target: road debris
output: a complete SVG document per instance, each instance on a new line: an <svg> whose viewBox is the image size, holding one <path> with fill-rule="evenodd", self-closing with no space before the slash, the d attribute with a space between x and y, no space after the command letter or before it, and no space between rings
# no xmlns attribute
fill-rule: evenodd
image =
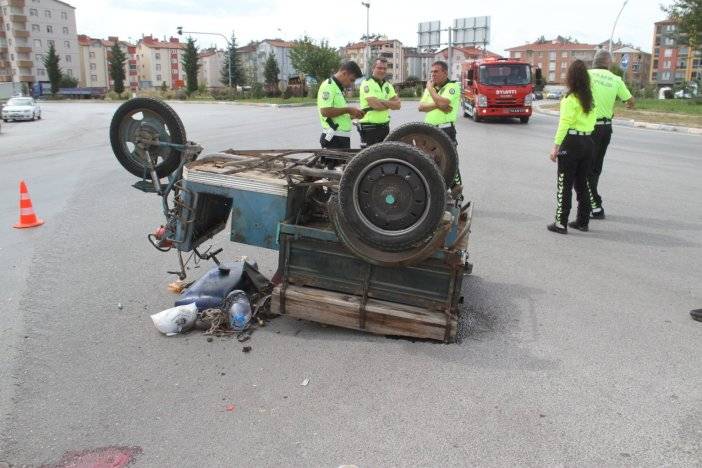
<svg viewBox="0 0 702 468"><path fill-rule="evenodd" d="M152 315L151 318L154 324L159 331L167 336L172 336L190 330L194 325L197 318L197 308L195 303L171 308Z"/></svg>
<svg viewBox="0 0 702 468"><path fill-rule="evenodd" d="M305 378L300 385L303 386L307 386L310 380L310 378Z"/></svg>
<svg viewBox="0 0 702 468"><path fill-rule="evenodd" d="M242 352L245 353L249 353L252 349L252 347L250 346L245 346L242 348Z"/></svg>
<svg viewBox="0 0 702 468"><path fill-rule="evenodd" d="M118 309L121 310L123 309L123 305L120 303L118 303L117 306Z"/></svg>
<svg viewBox="0 0 702 468"><path fill-rule="evenodd" d="M233 412L235 409L235 405L231 404L227 404L229 405L226 405L226 411L229 412Z"/></svg>

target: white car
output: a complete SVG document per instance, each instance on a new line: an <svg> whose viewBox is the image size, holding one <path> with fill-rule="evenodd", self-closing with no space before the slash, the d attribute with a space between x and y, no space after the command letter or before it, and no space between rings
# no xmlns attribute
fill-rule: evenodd
<svg viewBox="0 0 702 468"><path fill-rule="evenodd" d="M14 97L9 99L2 109L2 120L6 122L13 120L30 120L41 119L41 109L34 99L30 97Z"/></svg>

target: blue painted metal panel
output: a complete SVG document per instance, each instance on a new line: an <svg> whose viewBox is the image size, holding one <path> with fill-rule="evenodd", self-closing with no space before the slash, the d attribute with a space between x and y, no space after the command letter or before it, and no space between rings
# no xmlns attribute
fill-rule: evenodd
<svg viewBox="0 0 702 468"><path fill-rule="evenodd" d="M287 197L283 196L235 189L230 189L229 193L233 201L232 210L231 241L277 250L278 248L278 223L286 219L287 203Z"/></svg>

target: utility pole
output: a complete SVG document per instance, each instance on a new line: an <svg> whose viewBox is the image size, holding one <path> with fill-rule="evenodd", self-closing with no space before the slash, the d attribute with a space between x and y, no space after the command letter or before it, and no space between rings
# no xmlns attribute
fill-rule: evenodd
<svg viewBox="0 0 702 468"><path fill-rule="evenodd" d="M624 1L620 10L614 22L611 34L609 41L609 45L608 50L611 55L612 51L612 44L614 32L618 21L622 12L624 8L627 4L629 0L624 0Z"/></svg>
<svg viewBox="0 0 702 468"><path fill-rule="evenodd" d="M227 52L228 56L228 82L230 89L232 86L232 57L229 51L232 49L232 45L226 36L220 33L205 32L183 31L183 26L178 26L177 31L178 35L189 34L212 35L218 36L223 38L226 42L228 46Z"/></svg>
<svg viewBox="0 0 702 468"><path fill-rule="evenodd" d="M366 53L364 59L365 64L363 65L367 68L370 60L370 48L369 25L369 18L370 2L361 2L362 6L366 7L367 11L367 17L366 40ZM370 70L366 70L366 73L370 73Z"/></svg>

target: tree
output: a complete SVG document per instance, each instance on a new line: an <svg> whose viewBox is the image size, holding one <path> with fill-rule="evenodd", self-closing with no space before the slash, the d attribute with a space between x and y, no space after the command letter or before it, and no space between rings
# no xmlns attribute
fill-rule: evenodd
<svg viewBox="0 0 702 468"><path fill-rule="evenodd" d="M542 35L534 42L537 44L545 44L547 41L544 35Z"/></svg>
<svg viewBox="0 0 702 468"><path fill-rule="evenodd" d="M168 91L168 87L165 81L163 81L161 85L160 89L162 93L166 93Z"/></svg>
<svg viewBox="0 0 702 468"><path fill-rule="evenodd" d="M702 0L674 0L673 4L667 7L661 6L662 10L666 12L670 18L677 21L680 28L680 32L686 36L678 39L683 40L693 48L699 48L702 43Z"/></svg>
<svg viewBox="0 0 702 468"><path fill-rule="evenodd" d="M224 62L221 71L221 76L220 80L222 84L229 86L230 63L231 61L231 86L244 85L243 72L240 60L239 54L237 51L236 38L234 32L232 32L231 39L224 57Z"/></svg>
<svg viewBox="0 0 702 468"><path fill-rule="evenodd" d="M290 58L292 66L301 73L312 76L319 82L329 77L338 67L340 63L340 59L336 49L329 47L327 41L323 40L317 45L309 36L305 36L295 41L293 46L290 51Z"/></svg>
<svg viewBox="0 0 702 468"><path fill-rule="evenodd" d="M110 77L113 82L113 90L120 96L124 91L124 83L126 76L124 69L124 64L126 61L126 56L117 42L115 42L111 49L108 64Z"/></svg>
<svg viewBox="0 0 702 468"><path fill-rule="evenodd" d="M280 69L273 53L270 53L265 64L264 73L264 78L265 84L272 87L278 87Z"/></svg>
<svg viewBox="0 0 702 468"><path fill-rule="evenodd" d="M51 93L56 94L59 90L62 73L59 65L60 59L56 52L53 42L50 42L49 51L43 59L43 63L48 75L51 87Z"/></svg>
<svg viewBox="0 0 702 468"><path fill-rule="evenodd" d="M198 48L195 41L192 37L188 37L182 61L183 68L186 75L187 86L186 90L188 94L190 94L198 90L198 71L200 67L198 52Z"/></svg>
<svg viewBox="0 0 702 468"><path fill-rule="evenodd" d="M61 78L59 84L59 88L76 88L78 85L78 80L75 78L62 73Z"/></svg>

